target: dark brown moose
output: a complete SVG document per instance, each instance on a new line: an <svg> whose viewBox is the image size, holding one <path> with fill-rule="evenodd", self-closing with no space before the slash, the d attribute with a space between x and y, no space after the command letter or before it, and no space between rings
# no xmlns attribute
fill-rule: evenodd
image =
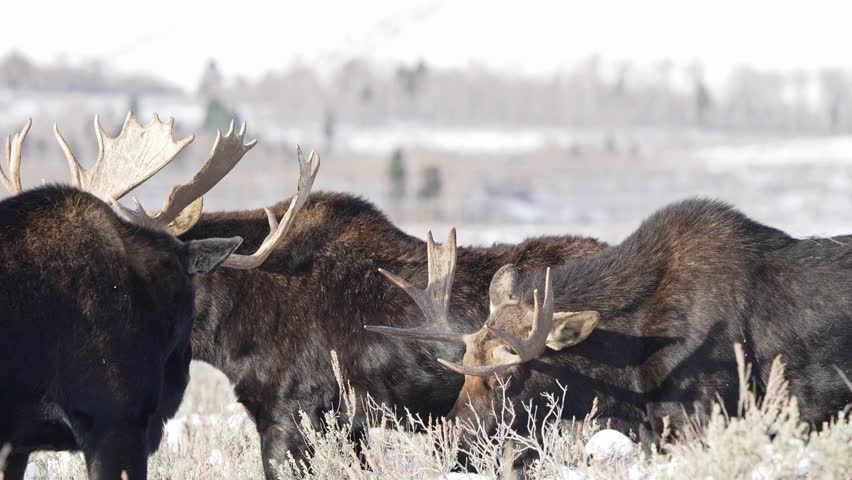
<svg viewBox="0 0 852 480"><path fill-rule="evenodd" d="M493 425L492 408L499 408L504 390L515 406L517 428L528 425L522 404L543 405L542 393L566 393L563 416L582 418L597 397L599 413L636 432L659 432L664 416L677 426L686 420L684 413L707 413L713 401L721 401L728 413L737 413L739 389L734 343L742 343L746 360L751 362L758 395L766 384L772 360L780 354L786 366L791 394L797 398L802 419L818 427L850 403L852 395L840 372L852 377L852 248L849 237L795 239L776 229L755 222L728 205L710 200L690 200L669 205L651 216L622 243L589 256L535 272L507 264L494 275L489 289L490 313L482 328L470 334L445 322L456 263L456 248L453 239L430 254L430 286L422 293L394 275L385 273L417 301L428 323L410 328L367 327L384 334L463 344L465 351L461 364L441 359L437 360L465 382L449 416L466 420L477 418Z"/></svg>
<svg viewBox="0 0 852 480"><path fill-rule="evenodd" d="M161 212L123 211L133 222L121 219L109 205L169 163L192 138L176 141L171 137L171 121L162 124L156 117L143 127L129 114L120 134L111 139L95 121L100 150L93 168L84 170L56 131L71 165L74 187L48 186L22 191L19 171L23 141L31 123L6 143L7 169L1 180L14 196L0 202L0 444L13 447L6 463L5 480L22 480L30 452L37 450L83 450L90 478L116 480L124 471L131 480L146 478L147 456L158 447L164 422L176 412L188 382L193 318L196 314L196 283L220 266L229 267L218 271L235 272L258 268L282 240L308 195L319 166L318 156L305 161L299 151L300 175L298 190L279 223L270 211L267 221L270 231L252 254L234 254L243 239L231 234L224 238L208 237L181 241L163 230L177 232L188 227L200 216L201 196L223 178L254 144L243 144L244 128L217 138L206 163L192 181L173 190Z"/></svg>

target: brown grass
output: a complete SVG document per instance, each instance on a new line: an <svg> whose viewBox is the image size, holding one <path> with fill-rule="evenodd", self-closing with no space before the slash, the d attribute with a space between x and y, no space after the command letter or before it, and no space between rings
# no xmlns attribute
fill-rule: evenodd
<svg viewBox="0 0 852 480"><path fill-rule="evenodd" d="M588 462L583 447L602 426L596 419L596 405L590 405L590 413L583 420L561 419L561 404L568 390L546 395L547 410L537 414L546 420L539 428L531 424L533 435L521 435L509 428L516 408L531 409L528 405L514 405L506 398L502 408L491 413L499 422L496 434L488 435L481 420L463 424L442 419L421 419L405 411L395 412L353 391L339 373L335 357L333 363L344 400L340 411L326 413L327 431L316 433L305 415L301 420L305 443L314 452L308 464L291 459L275 467L280 479L387 479L498 478L516 458L532 453L534 458L526 467L527 479L596 479L600 478L661 479L703 478L741 479L849 478L852 467L852 423L843 411L816 433L799 420L796 398L790 398L781 359L774 360L764 398L757 398L750 387L750 367L739 354L742 415L731 418L717 405L704 423L694 419L685 429L664 431L660 452L644 457L637 446L628 462ZM149 462L151 479L263 479L258 438L250 419L235 401L224 376L205 365L192 364L193 383L176 421L169 426L169 436ZM85 478L85 466L80 454L42 453L34 455L27 475L31 478ZM364 409L371 427L362 443L363 464L356 458L350 423L358 407ZM472 475L458 473L459 438L464 434L476 440L465 452L480 474Z"/></svg>

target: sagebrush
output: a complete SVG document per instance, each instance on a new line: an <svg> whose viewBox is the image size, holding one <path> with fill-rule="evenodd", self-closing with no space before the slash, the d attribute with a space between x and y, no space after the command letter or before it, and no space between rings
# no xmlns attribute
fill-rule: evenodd
<svg viewBox="0 0 852 480"><path fill-rule="evenodd" d="M524 475L532 479L677 479L688 478L741 479L849 478L852 471L852 423L846 410L816 431L800 421L795 398L789 397L781 359L774 362L764 398L756 398L749 387L749 366L740 360L741 398L739 416L731 416L717 404L704 422L695 421L677 431L666 430L660 439L658 452L645 456L637 444L631 457L614 462L588 460L583 445L602 427L594 404L585 419L561 420L561 401L571 393L568 385L557 394L546 394L548 410L537 414L545 420L539 427L529 424L531 435L521 435L510 428L515 408L531 408L527 405L513 405L509 399L490 413L498 419L498 430L489 434L478 420L463 424L442 419L420 418L405 411L397 412L353 391L340 375L335 355L333 361L343 395L340 410L325 415L326 430L316 432L305 414L300 420L309 462L290 461L274 467L280 479L390 479L495 478L510 471L517 458L527 458ZM236 402L224 376L201 364L192 364L193 383L177 418L168 423L164 442L149 463L149 476L154 479L263 479L259 442L253 423ZM62 478L85 478L85 466L81 454L41 453L34 455L26 476L33 479ZM351 432L351 422L358 408L362 408L370 428L360 443L360 459ZM459 439L463 434L476 439L464 452L468 463L479 473L470 475L459 461Z"/></svg>

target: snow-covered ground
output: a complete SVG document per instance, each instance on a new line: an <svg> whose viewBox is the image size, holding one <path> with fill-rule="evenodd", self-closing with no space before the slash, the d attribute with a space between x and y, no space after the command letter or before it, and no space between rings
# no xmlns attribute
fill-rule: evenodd
<svg viewBox="0 0 852 480"><path fill-rule="evenodd" d="M852 135L835 135L831 136L816 136L768 140L730 145L721 145L704 148L698 151L697 157L705 161L710 170L735 170L747 167L774 167L820 165L852 165Z"/></svg>

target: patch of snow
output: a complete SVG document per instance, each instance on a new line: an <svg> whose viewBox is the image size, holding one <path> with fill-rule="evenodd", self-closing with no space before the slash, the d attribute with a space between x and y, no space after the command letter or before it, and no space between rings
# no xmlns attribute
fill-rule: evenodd
<svg viewBox="0 0 852 480"><path fill-rule="evenodd" d="M225 464L225 458L223 453L218 449L214 449L211 453L208 459L208 463L215 468L222 468Z"/></svg>
<svg viewBox="0 0 852 480"><path fill-rule="evenodd" d="M634 448L634 443L624 434L615 430L609 429L604 429L594 434L585 447L585 455L596 462L603 462L608 464L623 463L628 464L632 462L632 456Z"/></svg>
<svg viewBox="0 0 852 480"><path fill-rule="evenodd" d="M514 153L527 153L548 146L567 146L577 139L577 134L567 129L553 128L492 128L470 127L438 127L422 125L397 125L369 128L343 126L340 130L337 141L355 151L384 154L392 151L398 147L426 147L466 154L489 152Z"/></svg>
<svg viewBox="0 0 852 480"><path fill-rule="evenodd" d="M24 476L24 480L35 480L43 478L47 473L41 471L41 467L37 464L30 462L26 468Z"/></svg>
<svg viewBox="0 0 852 480"><path fill-rule="evenodd" d="M177 452L181 444L188 434L185 417L180 417L171 419L164 424L164 434L167 446L171 452Z"/></svg>
<svg viewBox="0 0 852 480"><path fill-rule="evenodd" d="M809 475L811 464L811 456L809 455L804 457L798 462L797 469L797 476L800 478L807 478Z"/></svg>
<svg viewBox="0 0 852 480"><path fill-rule="evenodd" d="M710 169L714 171L736 169L748 166L786 166L800 164L836 164L847 165L852 164L852 136L845 135L767 141L738 145L723 145L702 149L697 152L697 157L705 162Z"/></svg>
<svg viewBox="0 0 852 480"><path fill-rule="evenodd" d="M559 479L566 480L584 480L585 478L581 473L577 472L570 468L566 466L567 467L561 467L559 473Z"/></svg>
<svg viewBox="0 0 852 480"><path fill-rule="evenodd" d="M628 480L640 480L646 477L644 475L640 465L633 464L628 468L627 477Z"/></svg>

